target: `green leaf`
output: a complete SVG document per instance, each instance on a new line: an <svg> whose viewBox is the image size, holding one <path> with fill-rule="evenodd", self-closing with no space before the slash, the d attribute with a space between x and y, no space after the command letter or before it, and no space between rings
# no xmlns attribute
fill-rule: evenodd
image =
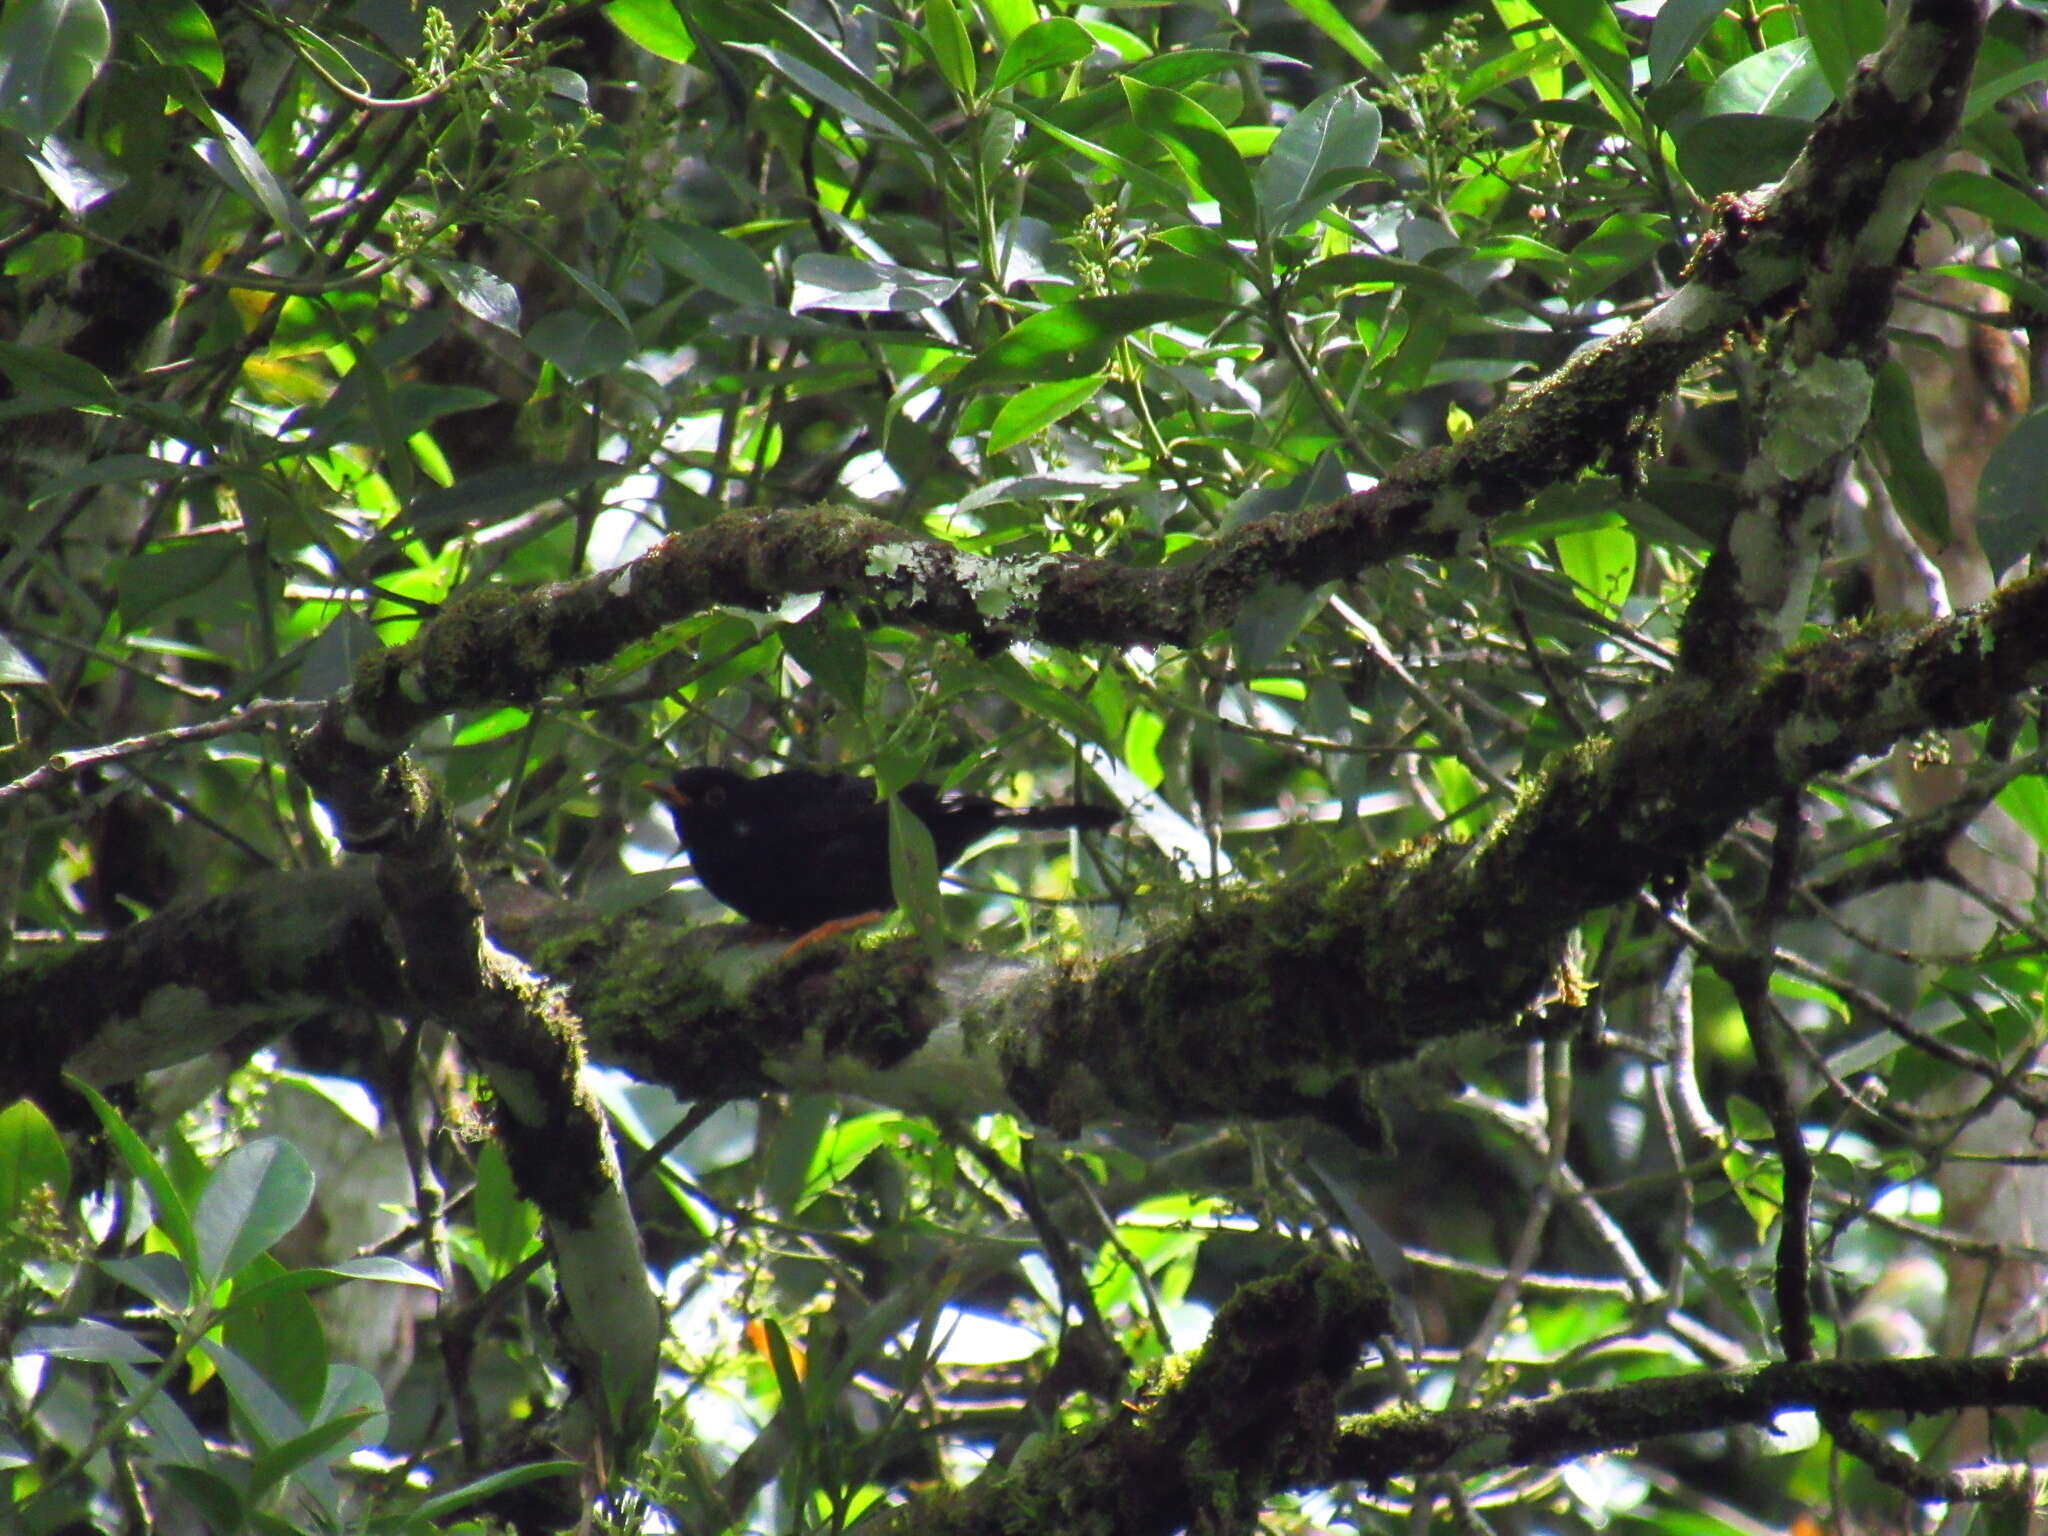
<svg viewBox="0 0 2048 1536"><path fill-rule="evenodd" d="M963 286L963 280L868 259L808 252L798 257L793 266L794 292L788 309L796 314L811 309L865 313L904 313L936 308L950 300Z"/></svg>
<svg viewBox="0 0 2048 1536"><path fill-rule="evenodd" d="M1632 96L1627 41L1607 0L1531 0L1534 7L1564 41L1619 129L1634 134L1640 126L1640 117Z"/></svg>
<svg viewBox="0 0 2048 1536"><path fill-rule="evenodd" d="M692 21L715 30L730 48L760 57L789 82L860 124L921 149L940 167L952 161L924 117L907 102L847 59L831 42L779 5L753 0L695 0Z"/></svg>
<svg viewBox="0 0 2048 1536"><path fill-rule="evenodd" d="M22 1098L0 1113L0 1231L13 1223L36 1192L47 1188L54 1203L61 1204L70 1191L70 1164L61 1139L43 1111L31 1101Z"/></svg>
<svg viewBox="0 0 2048 1536"><path fill-rule="evenodd" d="M765 308L775 303L774 287L760 258L745 243L705 227L675 219L644 224L640 233L654 259L699 286L739 304Z"/></svg>
<svg viewBox="0 0 2048 1536"><path fill-rule="evenodd" d="M212 117L217 136L194 145L194 152L227 187L266 215L274 224L289 233L303 245L311 246L311 224L299 199L273 173L254 144L235 123L216 113Z"/></svg>
<svg viewBox="0 0 2048 1536"><path fill-rule="evenodd" d="M1031 75L1084 60L1092 54L1096 45L1086 28L1068 17L1054 17L1035 22L1015 37L1005 49L991 82L991 91L1005 90Z"/></svg>
<svg viewBox="0 0 2048 1536"><path fill-rule="evenodd" d="M957 380L961 384L1074 378L1100 371L1118 340L1151 326L1211 317L1223 308L1215 301L1178 294L1142 292L1072 300L1027 318L985 350L962 371Z"/></svg>
<svg viewBox="0 0 2048 1536"><path fill-rule="evenodd" d="M1958 170L1945 172L1935 178L1925 197L1929 207L1960 207L1980 215L2001 232L2048 240L2048 208L2027 192L1982 173Z"/></svg>
<svg viewBox="0 0 2048 1536"><path fill-rule="evenodd" d="M1996 802L2035 843L2038 849L2048 850L2048 776L2029 774L2016 778L2004 788L1996 798Z"/></svg>
<svg viewBox="0 0 2048 1536"><path fill-rule="evenodd" d="M247 1275L236 1285L234 1305L261 1305L274 1294L312 1291L352 1281L406 1285L436 1291L440 1284L431 1276L397 1259L373 1255L322 1265L315 1265L283 1270L253 1285Z"/></svg>
<svg viewBox="0 0 2048 1536"><path fill-rule="evenodd" d="M155 1469L181 1498L191 1503L213 1532L241 1532L247 1528L250 1513L235 1483L203 1466L167 1461Z"/></svg>
<svg viewBox="0 0 2048 1536"><path fill-rule="evenodd" d="M696 51L695 42L671 0L611 0L603 8L604 13L629 40L658 57L676 64L689 64Z"/></svg>
<svg viewBox="0 0 2048 1536"><path fill-rule="evenodd" d="M1799 118L1736 113L1703 117L1687 125L1676 134L1677 166L1700 197L1712 197L1722 193L1743 191L1782 178L1812 133L1811 123Z"/></svg>
<svg viewBox="0 0 2048 1536"><path fill-rule="evenodd" d="M310 1419L319 1404L328 1377L329 1359L321 1323L305 1287L280 1286L274 1283L289 1272L271 1255L258 1254L236 1275L221 1334L224 1343L258 1372L301 1419Z"/></svg>
<svg viewBox="0 0 2048 1536"><path fill-rule="evenodd" d="M1574 298L1582 301L1604 290L1651 259L1670 239L1670 220L1663 214L1625 211L1608 216L1593 233L1573 248L1572 255L1579 267L1567 285Z"/></svg>
<svg viewBox="0 0 2048 1536"><path fill-rule="evenodd" d="M1653 20L1648 49L1651 83L1653 87L1665 84L1704 38L1727 8L1729 0L1667 0Z"/></svg>
<svg viewBox="0 0 2048 1536"><path fill-rule="evenodd" d="M103 1363L153 1364L161 1357L125 1329L92 1318L63 1324L32 1324L21 1328L10 1341L14 1356L37 1356Z"/></svg>
<svg viewBox="0 0 2048 1536"><path fill-rule="evenodd" d="M1207 109L1178 91L1150 86L1129 75L1121 81L1134 120L1172 158L1196 193L1218 203L1226 235L1249 236L1256 230L1257 199L1245 160L1218 120Z"/></svg>
<svg viewBox="0 0 2048 1536"><path fill-rule="evenodd" d="M1367 176L1379 148L1382 126L1380 112L1349 86L1325 93L1286 124L1259 167L1255 182L1258 201L1268 229L1279 234L1301 226L1344 190Z"/></svg>
<svg viewBox="0 0 2048 1536"><path fill-rule="evenodd" d="M99 0L11 0L0 17L0 126L11 128L32 141L40 141L63 126L106 62L112 40L108 17Z"/></svg>
<svg viewBox="0 0 2048 1536"><path fill-rule="evenodd" d="M477 1158L473 1212L478 1241L496 1279L525 1258L538 1234L540 1223L538 1209L518 1195L502 1147L495 1141L486 1142Z"/></svg>
<svg viewBox="0 0 2048 1536"><path fill-rule="evenodd" d="M889 849L892 892L910 919L927 951L936 959L943 953L945 940L943 912L938 883L940 870L931 832L917 816L893 796L889 800Z"/></svg>
<svg viewBox="0 0 2048 1536"><path fill-rule="evenodd" d="M835 607L822 608L800 623L784 626L781 631L783 647L790 658L858 718L865 709L867 650L864 636L854 617Z"/></svg>
<svg viewBox="0 0 2048 1536"><path fill-rule="evenodd" d="M986 452L992 455L1003 452L1052 425L1092 399L1106 381L1106 375L1095 373L1072 379L1050 381L1025 388L1004 402L990 428Z"/></svg>
<svg viewBox="0 0 2048 1536"><path fill-rule="evenodd" d="M1328 0L1288 0L1289 6L1347 53L1370 74L1383 84L1391 84L1395 76L1376 49L1355 26L1342 8Z"/></svg>
<svg viewBox="0 0 2048 1536"><path fill-rule="evenodd" d="M1080 739L1093 742L1112 753L1116 744L1106 734L1099 716L1082 702L1038 678L1014 656L1006 652L989 659L984 665L988 681L1013 702Z"/></svg>
<svg viewBox="0 0 2048 1536"><path fill-rule="evenodd" d="M1010 110L1051 139L1105 170L1135 193L1150 201L1184 213L1184 199L1178 187L1146 166L1083 137L1067 125L1054 120L1051 115L1041 116L1014 104Z"/></svg>
<svg viewBox="0 0 2048 1536"><path fill-rule="evenodd" d="M2048 78L2048 59L2041 59L1973 85L1966 104L1962 120L1965 125L1972 123L2007 97ZM1978 63L1981 70L1987 61L1981 54Z"/></svg>
<svg viewBox="0 0 2048 1536"><path fill-rule="evenodd" d="M842 1185L877 1149L892 1141L904 1127L904 1117L895 1111L879 1110L840 1117L816 1143L804 1181L804 1205Z"/></svg>
<svg viewBox="0 0 2048 1536"><path fill-rule="evenodd" d="M63 406L118 409L121 399L105 376L90 364L61 351L0 341L0 370L22 394L49 398L52 408Z"/></svg>
<svg viewBox="0 0 2048 1536"><path fill-rule="evenodd" d="M578 310L556 311L537 320L525 337L526 345L575 383L613 371L623 365L635 351L632 334L607 315Z"/></svg>
<svg viewBox="0 0 2048 1536"><path fill-rule="evenodd" d="M148 49L167 65L189 69L210 87L219 88L225 76L225 57L211 20L195 0L156 0L150 5L132 8L123 18L132 20Z"/></svg>
<svg viewBox="0 0 2048 1536"><path fill-rule="evenodd" d="M2048 483L2048 408L2023 417L1993 453L1980 474L1977 508L1978 538L1993 572L2001 574L2018 564L2048 536L2048 498L2041 491Z"/></svg>
<svg viewBox="0 0 2048 1536"><path fill-rule="evenodd" d="M973 47L966 26L952 0L924 0L924 33L941 73L963 104L971 104L975 94L977 70Z"/></svg>
<svg viewBox="0 0 2048 1536"><path fill-rule="evenodd" d="M354 1438L357 1430L378 1413L373 1409L356 1409L334 1416L275 1446L254 1459L249 1468L249 1496L260 1497L301 1467L331 1459L330 1454Z"/></svg>
<svg viewBox="0 0 2048 1536"><path fill-rule="evenodd" d="M46 681L45 675L35 660L4 634L0 634L0 688L40 685Z"/></svg>
<svg viewBox="0 0 2048 1536"><path fill-rule="evenodd" d="M111 166L96 149L69 141L61 134L52 132L28 151L27 158L40 179L74 217L81 216L128 184L129 177Z"/></svg>
<svg viewBox="0 0 2048 1536"><path fill-rule="evenodd" d="M438 533L458 527L479 531L622 474L620 466L601 460L576 460L563 463L512 463L493 466L463 477L451 486L428 486L407 505L403 526L417 533Z"/></svg>
<svg viewBox="0 0 2048 1536"><path fill-rule="evenodd" d="M1632 587L1637 566L1637 541L1626 526L1587 530L1559 535L1554 541L1562 571L1573 581L1576 594L1587 606L1610 617L1617 615Z"/></svg>
<svg viewBox="0 0 2048 1536"><path fill-rule="evenodd" d="M422 263L448 290L462 308L476 318L517 336L521 325L521 302L517 290L508 282L482 267L471 263L427 257Z"/></svg>
<svg viewBox="0 0 2048 1536"><path fill-rule="evenodd" d="M67 1082L87 1100L128 1169L148 1190L157 1222L190 1274L199 1275L199 1248L188 1207L165 1168L119 1114L95 1089L79 1080L67 1077Z"/></svg>
<svg viewBox="0 0 2048 1536"><path fill-rule="evenodd" d="M1417 262L1363 253L1345 253L1314 262L1296 275L1295 287L1302 289L1342 288L1368 292L1391 288L1406 291L1413 299L1462 313L1475 309L1475 301L1469 292L1440 269Z"/></svg>
<svg viewBox="0 0 2048 1536"><path fill-rule="evenodd" d="M531 1463L491 1474L448 1490L422 1502L409 1512L408 1520L432 1522L453 1514L470 1505L493 1497L498 1494L547 1477L578 1477L585 1470L579 1462L554 1460ZM372 1530L386 1529L382 1523L372 1522ZM400 1528L394 1522L388 1528L395 1531Z"/></svg>
<svg viewBox="0 0 2048 1536"><path fill-rule="evenodd" d="M1880 0L1794 0L1814 59L1836 100L1840 99L1859 59L1883 45L1885 28L1885 8Z"/></svg>
<svg viewBox="0 0 2048 1536"><path fill-rule="evenodd" d="M1899 513L1908 526L1940 546L1950 541L1950 511L1945 481L1925 452L1921 428L1921 419L1911 377L1899 360L1890 359L1877 371L1867 429L1879 449L1885 484Z"/></svg>
<svg viewBox="0 0 2048 1536"><path fill-rule="evenodd" d="M1807 39L1792 40L1748 57L1722 73L1708 89L1697 108L1702 116L1741 114L1796 118L1810 122L1831 103L1832 94Z"/></svg>
<svg viewBox="0 0 2048 1536"><path fill-rule="evenodd" d="M236 1273L256 1256L265 1252L300 1220L310 1203L313 1191L313 1171L295 1147L278 1138L264 1138L235 1149L216 1168L199 1200L194 1219L203 1280L209 1286Z"/></svg>

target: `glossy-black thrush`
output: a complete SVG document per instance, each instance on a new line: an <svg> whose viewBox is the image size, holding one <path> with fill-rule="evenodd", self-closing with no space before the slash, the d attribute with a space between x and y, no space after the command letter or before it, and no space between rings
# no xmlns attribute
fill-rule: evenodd
<svg viewBox="0 0 2048 1536"><path fill-rule="evenodd" d="M698 880L713 896L751 922L796 932L894 908L889 850L889 814L872 781L854 776L794 769L753 778L713 765L680 770L667 782L648 785L665 803ZM999 828L1103 830L1121 818L1113 808L1076 804L1014 808L974 795L913 782L896 797L929 829L942 870L980 839Z"/></svg>

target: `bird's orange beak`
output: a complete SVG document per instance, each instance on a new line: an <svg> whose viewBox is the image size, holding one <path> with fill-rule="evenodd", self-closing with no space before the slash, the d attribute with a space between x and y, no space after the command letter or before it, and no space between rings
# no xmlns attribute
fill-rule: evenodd
<svg viewBox="0 0 2048 1536"><path fill-rule="evenodd" d="M691 804L689 797L676 789L672 784L658 780L642 781L642 787L664 802L678 809L689 809Z"/></svg>

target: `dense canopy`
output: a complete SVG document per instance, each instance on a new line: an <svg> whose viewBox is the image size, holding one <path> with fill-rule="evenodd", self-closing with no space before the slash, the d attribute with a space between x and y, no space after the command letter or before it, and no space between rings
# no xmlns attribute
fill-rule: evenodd
<svg viewBox="0 0 2048 1536"><path fill-rule="evenodd" d="M0 1402L0 1480L27 1531L1111 1532L2020 1529L2037 1497L2048 1405L2044 1043L2048 413L2031 409L2048 352L2048 13L2034 0L1524 0L1079 6L1055 0L11 0L0 16ZM815 942L736 921L692 879L654 786L686 766L857 774L865 895L885 857L893 915ZM929 813L940 791L1100 814L979 820L975 846ZM812 879L826 831L767 839L778 897Z"/></svg>

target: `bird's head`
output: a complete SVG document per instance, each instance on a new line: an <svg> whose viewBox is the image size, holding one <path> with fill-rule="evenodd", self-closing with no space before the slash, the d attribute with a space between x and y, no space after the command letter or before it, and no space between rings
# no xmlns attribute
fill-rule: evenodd
<svg viewBox="0 0 2048 1536"><path fill-rule="evenodd" d="M729 769L706 764L679 770L666 781L647 781L645 787L667 806L680 842L687 846L731 815L734 798L744 792L748 779Z"/></svg>

